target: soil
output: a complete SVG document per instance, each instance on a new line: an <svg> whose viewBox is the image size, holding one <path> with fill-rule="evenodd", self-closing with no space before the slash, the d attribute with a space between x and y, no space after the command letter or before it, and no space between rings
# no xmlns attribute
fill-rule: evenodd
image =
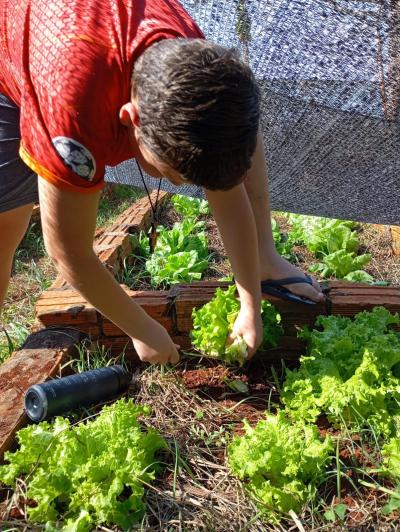
<svg viewBox="0 0 400 532"><path fill-rule="evenodd" d="M279 383L275 382L273 373L275 369L275 375L279 375L281 371L280 366L271 371L271 364L258 360L254 363L250 363L242 368L229 368L212 360L202 359L200 368L192 361L184 362L182 370L178 365L177 376L181 378L186 388L197 394L201 398L216 402L224 413L224 423L231 424L233 434L243 434L243 418L247 420L253 426L264 417L266 410L279 404L279 393L278 389ZM247 391L237 391L238 384L247 387Z"/></svg>

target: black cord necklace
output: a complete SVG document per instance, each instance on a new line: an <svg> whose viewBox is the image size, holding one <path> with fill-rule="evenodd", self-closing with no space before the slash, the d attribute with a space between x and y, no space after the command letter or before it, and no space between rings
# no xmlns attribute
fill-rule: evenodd
<svg viewBox="0 0 400 532"><path fill-rule="evenodd" d="M157 236L158 216L157 218L158 210L158 202L161 184L162 178L160 178L158 186L157 193L154 205L153 204L150 193L145 181L142 170L137 160L136 159L136 163L146 192L149 200L152 212L152 218L150 230L149 239L150 252L153 253L157 240Z"/></svg>

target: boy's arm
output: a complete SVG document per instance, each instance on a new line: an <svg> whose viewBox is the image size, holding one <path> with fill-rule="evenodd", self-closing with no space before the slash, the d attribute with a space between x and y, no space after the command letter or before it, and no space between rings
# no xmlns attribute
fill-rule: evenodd
<svg viewBox="0 0 400 532"><path fill-rule="evenodd" d="M136 350L141 359L153 363L175 363L180 359L175 346L167 332L160 324L148 316L124 291L103 265L94 252L93 247L99 192L82 194L60 189L39 177L39 194L43 234L46 248L63 278L82 294L84 298L131 337Z"/></svg>
<svg viewBox="0 0 400 532"><path fill-rule="evenodd" d="M243 184L241 184L227 191L205 191L211 209L221 234L225 249L230 261L238 290L241 303L241 310L234 328L234 336L239 335L243 337L249 347L249 357L255 352L262 340L262 330L260 309L261 301L261 292L257 232L255 221L250 202Z"/></svg>

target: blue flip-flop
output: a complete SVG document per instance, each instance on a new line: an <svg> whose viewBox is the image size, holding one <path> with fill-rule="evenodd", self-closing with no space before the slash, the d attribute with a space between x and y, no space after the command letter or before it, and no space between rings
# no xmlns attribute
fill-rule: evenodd
<svg viewBox="0 0 400 532"><path fill-rule="evenodd" d="M316 304L316 302L306 297L295 294L288 289L282 285L293 284L297 284L304 283L312 285L312 280L310 276L306 275L306 277L291 277L275 280L265 280L261 282L262 293L272 295L282 299L307 304Z"/></svg>

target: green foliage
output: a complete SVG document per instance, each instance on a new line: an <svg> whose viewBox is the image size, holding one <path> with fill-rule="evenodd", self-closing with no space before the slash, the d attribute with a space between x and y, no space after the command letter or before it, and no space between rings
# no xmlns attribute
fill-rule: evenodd
<svg viewBox="0 0 400 532"><path fill-rule="evenodd" d="M342 278L348 281L358 283L377 284L372 276L366 272L362 270L355 270L351 271ZM389 284L388 283L384 281L383 285Z"/></svg>
<svg viewBox="0 0 400 532"><path fill-rule="evenodd" d="M185 219L192 218L190 219L195 219L202 215L206 215L210 212L207 200L201 199L188 197L183 195L176 194L171 198L171 202L175 210Z"/></svg>
<svg viewBox="0 0 400 532"><path fill-rule="evenodd" d="M343 278L355 282L372 282L373 278L361 269L371 261L371 254L357 255L359 240L355 230L356 222L319 217L291 214L287 217L292 224L292 229L290 233L290 240L299 242L305 245L321 262L314 264L310 269L313 273L317 273L323 277L330 277Z"/></svg>
<svg viewBox="0 0 400 532"><path fill-rule="evenodd" d="M237 286L233 285L224 290L217 288L213 299L198 309L193 309L192 315L193 319L193 328L191 336L193 346L206 356L223 359L228 364L243 364L247 354L247 345L238 337L233 344L227 346L226 343L240 309L240 302L235 296ZM283 332L282 326L280 324L281 317L274 307L268 302L264 300L262 303L261 312L263 323L263 338L262 349L276 345Z"/></svg>
<svg viewBox="0 0 400 532"><path fill-rule="evenodd" d="M6 452L5 459L10 463L0 467L0 480L11 486L17 477L25 475L28 488L27 497L36 501L37 506L28 508L29 520L38 523L48 523L48 529L54 528L50 524L62 519L65 523L65 530L89 531L102 523L117 525L125 530L140 520L144 513L145 505L143 501L144 489L143 482L150 482L154 477L155 468L154 457L156 451L167 445L154 429L142 431L137 416L149 414L149 408L135 405L131 401L120 400L109 406L105 406L95 420L73 426L65 418L57 417L53 423L43 422L21 429L16 435L21 448L14 453Z"/></svg>
<svg viewBox="0 0 400 532"><path fill-rule="evenodd" d="M183 252L178 252L173 255L166 256L155 254L146 262L146 266L147 270L151 276L151 284L156 287L163 285L169 285L184 282L190 282L196 280L200 280L204 271L208 268L208 260L199 260L198 253L194 250Z"/></svg>
<svg viewBox="0 0 400 532"><path fill-rule="evenodd" d="M334 506L330 509L324 512L324 517L329 521L335 521L339 518L340 521L343 521L347 512L348 508L346 504L341 503Z"/></svg>
<svg viewBox="0 0 400 532"><path fill-rule="evenodd" d="M353 252L347 252L344 250L339 250L323 257L321 263L316 263L310 267L310 271L314 273L318 273L323 277L333 277L355 281L358 279L369 282L373 281L372 276L360 270L370 262L371 258L371 254L365 254L356 256Z"/></svg>
<svg viewBox="0 0 400 532"><path fill-rule="evenodd" d="M292 225L292 239L302 243L319 258L337 251L342 250L349 252L357 252L359 245L357 234L352 230L356 226L355 222L332 219L327 218L294 214L288 216L289 221Z"/></svg>
<svg viewBox="0 0 400 532"><path fill-rule="evenodd" d="M382 447L383 467L383 471L386 475L395 480L399 482L400 480L400 438L397 431L396 436L390 438L388 442ZM400 492L399 495L400 498Z"/></svg>
<svg viewBox="0 0 400 532"><path fill-rule="evenodd" d="M150 244L148 235L144 231L140 231L139 236L134 234L130 236L131 245L135 255L142 258L146 258L150 257Z"/></svg>
<svg viewBox="0 0 400 532"><path fill-rule="evenodd" d="M181 252L185 252L193 250L197 252L200 260L204 259L208 256L207 243L205 232L205 226L204 222L191 220L190 219L175 223L172 229L167 229L161 225L157 229L158 235L155 250L155 254L164 255L170 255Z"/></svg>
<svg viewBox="0 0 400 532"><path fill-rule="evenodd" d="M175 223L172 229L167 229L162 226L157 227L158 235L157 242L153 253L146 262L146 268L151 276L151 284L154 286L167 285L182 282L189 282L193 280L200 280L203 272L208 268L208 252L206 235L204 230L205 226L204 222L196 221L193 219L187 219L180 223Z"/></svg>
<svg viewBox="0 0 400 532"><path fill-rule="evenodd" d="M266 419L258 422L253 429L246 420L244 423L245 435L234 438L228 449L228 464L233 474L246 482L245 486L251 495L257 500L259 509L273 521L277 519L276 514L280 512L299 511L305 502L315 497L317 487L325 478L325 469L331 458L333 447L329 436L322 442L316 427L288 419L284 412L279 411L277 415L266 414Z"/></svg>
<svg viewBox="0 0 400 532"><path fill-rule="evenodd" d="M13 352L21 346L26 339L29 334L29 330L26 326L21 323L15 322L11 322L6 325L8 326L0 329L0 363L4 362ZM3 334L5 336L2 338Z"/></svg>
<svg viewBox="0 0 400 532"><path fill-rule="evenodd" d="M400 379L395 375L393 370L400 361L400 338L388 328L391 324L399 324L400 320L397 314L393 315L383 307L375 307L371 312L365 311L356 315L354 320L340 316L320 316L315 324L321 327L323 331L304 329L299 336L308 341L307 356L301 357L299 370L287 370L287 377L283 388L282 399L291 416L311 422L324 412L330 421L337 424L340 419L347 423L356 422L361 425L372 427L378 434L391 435L395 428L394 415L400 412Z"/></svg>
<svg viewBox="0 0 400 532"><path fill-rule="evenodd" d="M293 241L290 237L286 236L286 239L281 233L280 226L276 220L271 216L271 222L272 232L276 249L280 255L286 258L291 258L292 254Z"/></svg>
<svg viewBox="0 0 400 532"><path fill-rule="evenodd" d="M396 490L392 493L390 498L387 504L382 508L382 512L384 515L388 515L396 511L397 513L400 509L400 483L396 488Z"/></svg>

